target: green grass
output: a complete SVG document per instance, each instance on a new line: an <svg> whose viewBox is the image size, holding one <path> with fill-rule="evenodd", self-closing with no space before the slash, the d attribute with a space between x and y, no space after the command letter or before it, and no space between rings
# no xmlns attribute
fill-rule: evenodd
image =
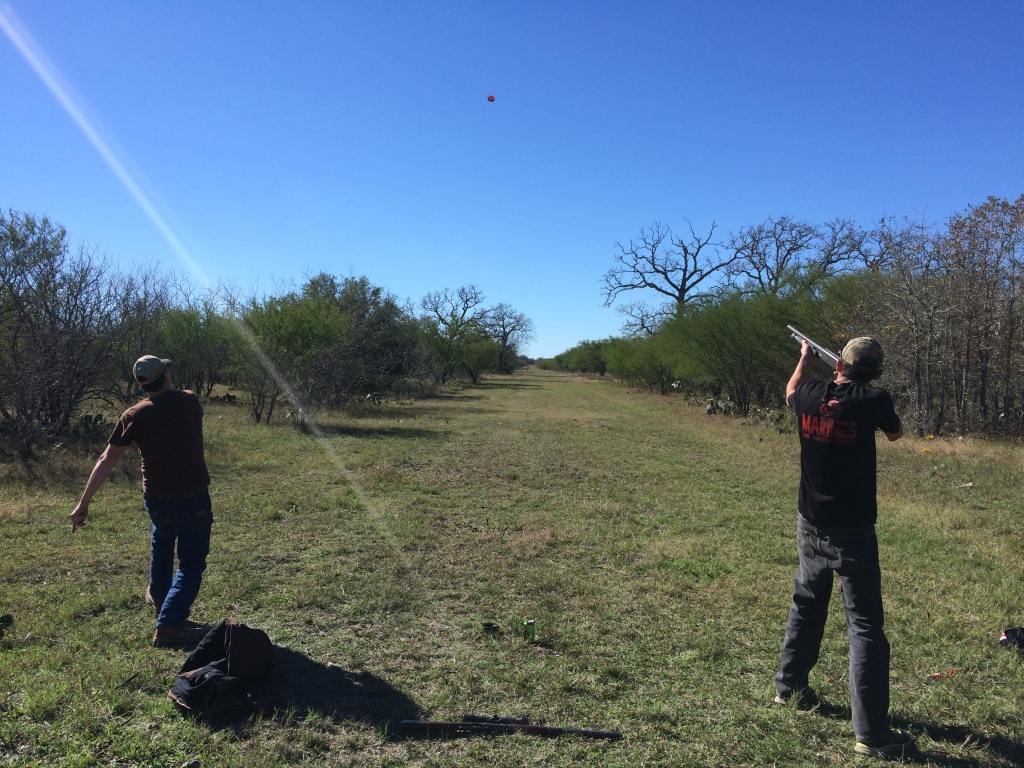
<svg viewBox="0 0 1024 768"><path fill-rule="evenodd" d="M131 454L93 503L91 524L72 538L67 520L96 454L69 450L27 477L17 465L0 468L0 612L16 616L0 642L0 765L256 765L477 766L851 765L874 762L854 755L848 708L845 626L837 589L822 654L811 681L828 705L810 716L769 705L796 563L794 536L798 445L787 419L782 428L704 413L703 406L624 390L609 383L534 371L418 402L385 404L360 416L323 415L320 437L285 426L253 426L242 408L212 403L207 409L207 446L216 521L210 567L193 616L212 623L228 616L266 630L279 648L279 711L267 717L208 724L181 719L165 696L185 653L151 648L152 618L142 599L148 561L148 527L139 497L137 459ZM919 765L1010 766L1024 763L1024 674L1019 657L996 644L1003 627L1020 624L1023 559L1020 449L986 442L905 440L880 446L880 534L889 636L893 646L892 712L917 737ZM435 740L402 738L394 725L406 716L448 720L469 712L529 716L534 723L623 731L622 742L524 736ZM517 629L526 617L536 620L537 643L526 644ZM484 620L502 625L494 638L480 630Z"/></svg>

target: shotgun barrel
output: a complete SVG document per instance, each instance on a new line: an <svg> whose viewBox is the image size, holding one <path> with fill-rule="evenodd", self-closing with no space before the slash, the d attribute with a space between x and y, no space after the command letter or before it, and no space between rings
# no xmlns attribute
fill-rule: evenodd
<svg viewBox="0 0 1024 768"><path fill-rule="evenodd" d="M814 355L833 368L834 371L841 372L842 368L842 360L837 354L829 350L811 339L791 325L786 326L791 333L791 337L799 342L806 341L811 348Z"/></svg>

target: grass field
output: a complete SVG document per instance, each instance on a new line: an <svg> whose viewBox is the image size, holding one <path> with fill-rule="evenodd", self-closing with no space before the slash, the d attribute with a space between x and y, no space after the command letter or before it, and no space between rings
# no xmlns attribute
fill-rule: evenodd
<svg viewBox="0 0 1024 768"><path fill-rule="evenodd" d="M92 505L90 526L72 536L67 520L98 450L58 454L29 479L20 466L0 466L0 611L16 619L0 641L0 765L271 766L275 765L512 766L859 765L876 761L854 756L848 708L846 634L837 587L820 664L811 679L825 704L810 715L769 704L796 563L795 530L798 444L791 427L705 414L698 404L628 391L608 382L530 371L431 399L383 405L360 416L324 416L319 437L287 426L253 426L241 406L210 404L205 429L216 520L209 570L192 618L213 623L229 616L268 632L277 647L278 711L259 718L206 723L180 718L165 695L186 654L151 648L152 616L142 598L148 564L148 526L140 501L137 458L130 454ZM917 739L916 765L1017 766L1024 764L1024 671L1016 654L996 644L1002 628L1024 624L1020 450L987 442L909 439L879 446L880 539L892 664L892 713ZM404 737L394 726L404 718L456 719L464 713L528 715L534 723L622 731L621 742L517 736L429 739ZM521 620L536 620L536 643L523 642ZM486 620L502 627L493 637L480 629Z"/></svg>

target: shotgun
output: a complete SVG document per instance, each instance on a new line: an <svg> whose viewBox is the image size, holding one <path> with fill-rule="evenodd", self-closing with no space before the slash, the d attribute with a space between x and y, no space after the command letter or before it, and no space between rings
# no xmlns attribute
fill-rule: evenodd
<svg viewBox="0 0 1024 768"><path fill-rule="evenodd" d="M833 368L836 373L842 372L842 360L837 354L829 350L811 339L790 325L786 326L791 333L791 337L799 342L806 341L811 348L814 355Z"/></svg>
<svg viewBox="0 0 1024 768"><path fill-rule="evenodd" d="M496 715L464 715L461 721L402 720L398 725L400 730L422 733L428 736L480 734L505 734L520 733L551 737L565 735L575 735L588 738L617 740L621 738L621 733L617 731L593 730L555 727L530 724L527 717L500 717Z"/></svg>

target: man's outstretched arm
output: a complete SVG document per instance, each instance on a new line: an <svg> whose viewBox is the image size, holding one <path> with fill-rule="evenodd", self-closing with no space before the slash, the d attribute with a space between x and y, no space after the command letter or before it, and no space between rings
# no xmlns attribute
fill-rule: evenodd
<svg viewBox="0 0 1024 768"><path fill-rule="evenodd" d="M814 359L814 355L813 350L807 342L802 340L801 343L801 356L789 381L786 388L786 403L789 404L789 400L799 386L809 378Z"/></svg>
<svg viewBox="0 0 1024 768"><path fill-rule="evenodd" d="M91 473L80 501L71 514L72 532L85 525L88 517L89 505L93 497L103 485L119 462L128 447L108 444L106 448L97 461Z"/></svg>

